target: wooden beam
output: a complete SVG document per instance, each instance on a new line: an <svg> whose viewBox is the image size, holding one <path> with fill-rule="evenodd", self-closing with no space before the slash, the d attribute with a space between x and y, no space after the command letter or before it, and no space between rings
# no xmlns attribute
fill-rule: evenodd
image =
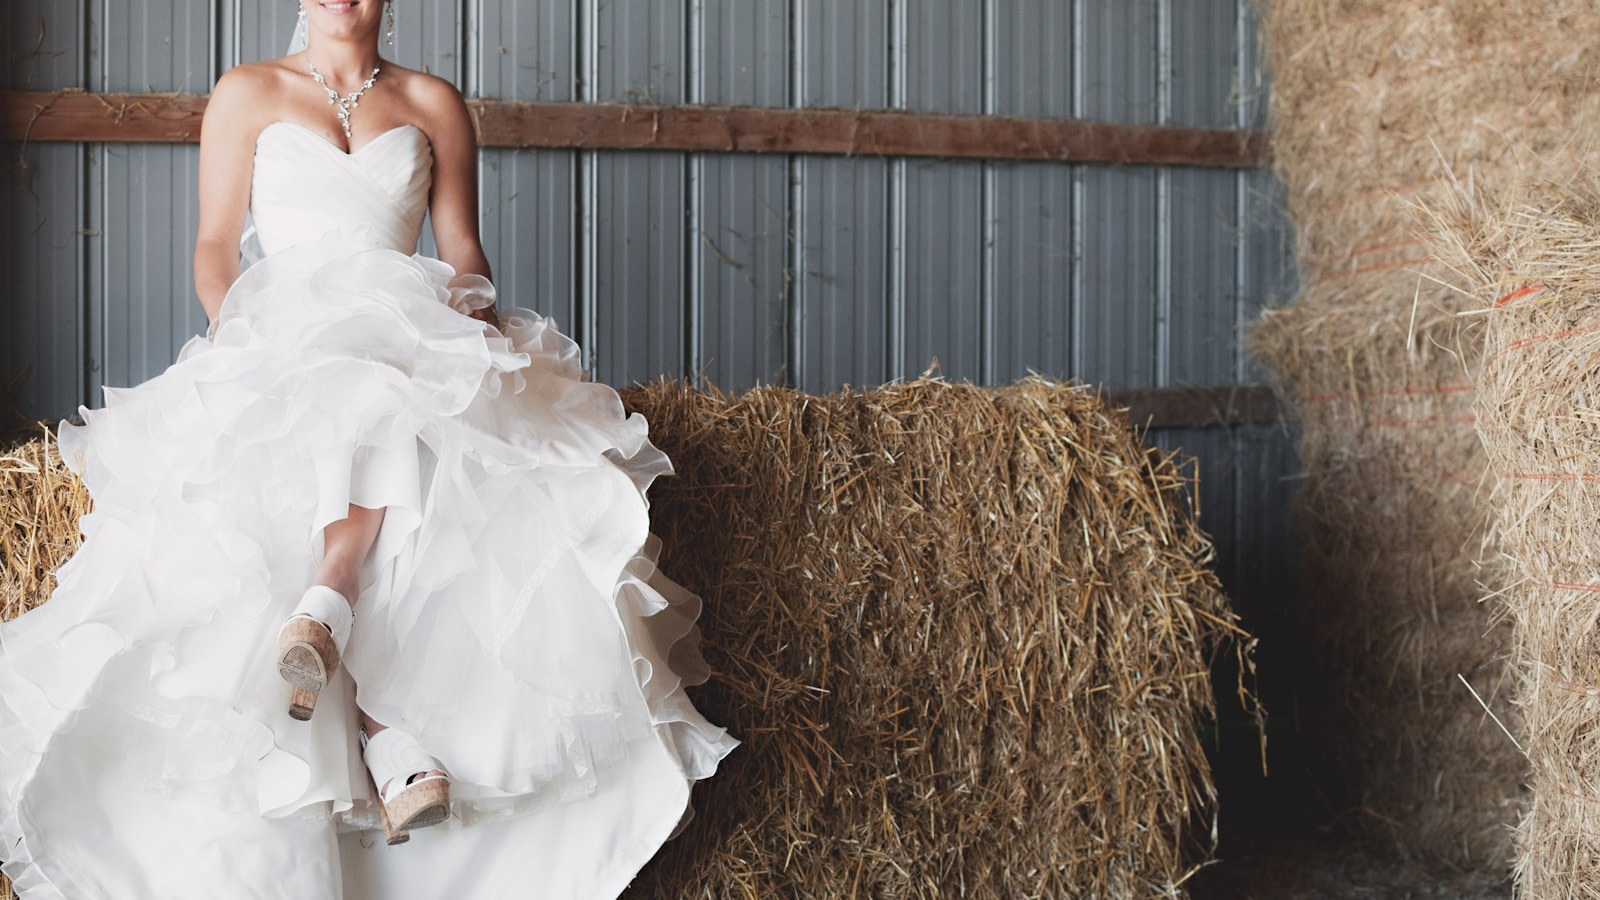
<svg viewBox="0 0 1600 900"><path fill-rule="evenodd" d="M1217 167L1257 167L1267 162L1267 140L1262 132L1120 124L1060 119L931 114L893 111L570 103L526 103L497 100L468 101L482 146L562 149L805 154L888 157L921 157ZM11 141L169 143L196 142L207 97L188 94L99 94L73 90L53 92L0 92L0 139Z"/></svg>
<svg viewBox="0 0 1600 900"><path fill-rule="evenodd" d="M53 92L5 92L0 95L0 138L11 141L46 142L94 142L173 143L198 142L206 96L180 94L98 94L73 89Z"/></svg>
<svg viewBox="0 0 1600 900"><path fill-rule="evenodd" d="M927 157L1121 164L1253 167L1264 162L1265 138L1258 132L1131 125L1055 119L913 113L897 111L690 106L654 107L612 104L518 103L503 101L475 101L474 112L483 144L488 146L755 153L790 153L886 157Z"/></svg>
<svg viewBox="0 0 1600 900"><path fill-rule="evenodd" d="M1206 388L1188 387L1110 391L1103 395L1109 406L1128 408L1130 421L1137 427L1162 428L1197 428L1276 423L1283 418L1275 393L1269 388L1258 386L1223 386Z"/></svg>

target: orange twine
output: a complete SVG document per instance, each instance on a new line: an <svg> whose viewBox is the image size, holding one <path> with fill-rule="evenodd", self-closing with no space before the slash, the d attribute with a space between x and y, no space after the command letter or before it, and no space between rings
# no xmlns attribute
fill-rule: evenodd
<svg viewBox="0 0 1600 900"><path fill-rule="evenodd" d="M1600 326L1590 326L1579 328L1574 328L1522 338L1509 344L1503 349L1495 354L1492 358L1496 360L1502 356L1514 350L1525 349L1546 342L1600 331Z"/></svg>
<svg viewBox="0 0 1600 900"><path fill-rule="evenodd" d="M1346 278L1373 272L1416 267L1437 261L1436 257L1428 256L1383 263L1377 263L1359 267L1349 270L1329 273L1325 272L1318 278L1319 283Z"/></svg>
<svg viewBox="0 0 1600 900"><path fill-rule="evenodd" d="M1592 698L1600 695L1600 688L1579 684L1563 678L1552 677L1549 681L1558 689L1567 693L1580 695Z"/></svg>
<svg viewBox="0 0 1600 900"><path fill-rule="evenodd" d="M1588 583L1582 583L1559 581L1546 581L1539 583L1543 586L1558 589L1571 590L1580 592L1595 593L1600 593L1600 584Z"/></svg>
<svg viewBox="0 0 1600 900"><path fill-rule="evenodd" d="M1420 245L1425 242L1419 238L1395 241L1373 245L1356 250L1350 258L1390 249Z"/></svg>
<svg viewBox="0 0 1600 900"><path fill-rule="evenodd" d="M1308 395L1301 398L1303 403L1324 403L1345 400L1358 402L1371 399L1416 396L1445 395L1473 391L1475 386L1469 383L1439 386L1427 388L1411 387L1386 391L1348 394L1335 393Z"/></svg>
<svg viewBox="0 0 1600 900"><path fill-rule="evenodd" d="M1495 301L1494 306L1497 308L1502 307L1526 296L1540 292L1545 289L1543 285L1538 283L1533 283L1506 294Z"/></svg>
<svg viewBox="0 0 1600 900"><path fill-rule="evenodd" d="M1398 428L1428 427L1443 425L1474 424L1477 416L1469 414L1460 416L1448 417L1441 416L1412 419L1386 419L1372 423L1375 427Z"/></svg>
<svg viewBox="0 0 1600 900"><path fill-rule="evenodd" d="M1416 246L1425 243L1422 239L1414 238L1407 240L1399 240L1372 245L1357 249L1338 259L1337 263L1326 262L1317 266L1318 270L1325 274L1346 263L1352 262L1362 256L1387 250Z"/></svg>

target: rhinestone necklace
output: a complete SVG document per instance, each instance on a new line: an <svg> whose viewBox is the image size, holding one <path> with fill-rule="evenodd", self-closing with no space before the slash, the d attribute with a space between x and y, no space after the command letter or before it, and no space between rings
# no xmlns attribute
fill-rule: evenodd
<svg viewBox="0 0 1600 900"><path fill-rule="evenodd" d="M314 81L325 90L328 96L329 104L336 107L336 113L347 140L352 136L350 119L353 111L358 107L361 98L374 84L381 67L375 67L370 75L359 89L343 97L329 85L313 63L307 57L307 64Z"/></svg>

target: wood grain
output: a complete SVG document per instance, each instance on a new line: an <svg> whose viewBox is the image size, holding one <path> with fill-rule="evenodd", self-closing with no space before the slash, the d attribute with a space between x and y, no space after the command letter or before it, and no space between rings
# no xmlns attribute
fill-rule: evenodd
<svg viewBox="0 0 1600 900"><path fill-rule="evenodd" d="M891 157L918 157L1235 168L1263 166L1267 161L1268 141L1262 132L1122 124L1060 119L934 114L873 110L568 103L532 103L473 99L469 104L482 147L802 154ZM207 97L193 94L112 94L71 90L52 92L0 92L0 137L7 141L54 142L183 143L197 141Z"/></svg>

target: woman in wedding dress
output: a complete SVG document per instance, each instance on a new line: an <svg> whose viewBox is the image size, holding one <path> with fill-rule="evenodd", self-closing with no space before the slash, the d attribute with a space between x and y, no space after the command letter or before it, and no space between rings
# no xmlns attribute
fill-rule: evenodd
<svg viewBox="0 0 1600 900"><path fill-rule="evenodd" d="M0 628L0 863L25 900L107 898L615 897L687 817L691 782L708 777L738 742L697 712L682 689L708 677L697 651L699 600L655 571L645 492L671 465L610 388L583 380L576 346L545 318L521 308L499 318L477 227L476 150L467 108L452 85L381 60L378 40L394 23L386 0L301 0L308 45L284 58L236 68L218 82L203 123L196 281L212 334L191 341L168 371L132 389L106 389L106 406L61 429L60 450L95 496L83 541L48 603ZM424 215L430 213L440 258L414 255ZM240 272L241 234L263 257Z"/></svg>

